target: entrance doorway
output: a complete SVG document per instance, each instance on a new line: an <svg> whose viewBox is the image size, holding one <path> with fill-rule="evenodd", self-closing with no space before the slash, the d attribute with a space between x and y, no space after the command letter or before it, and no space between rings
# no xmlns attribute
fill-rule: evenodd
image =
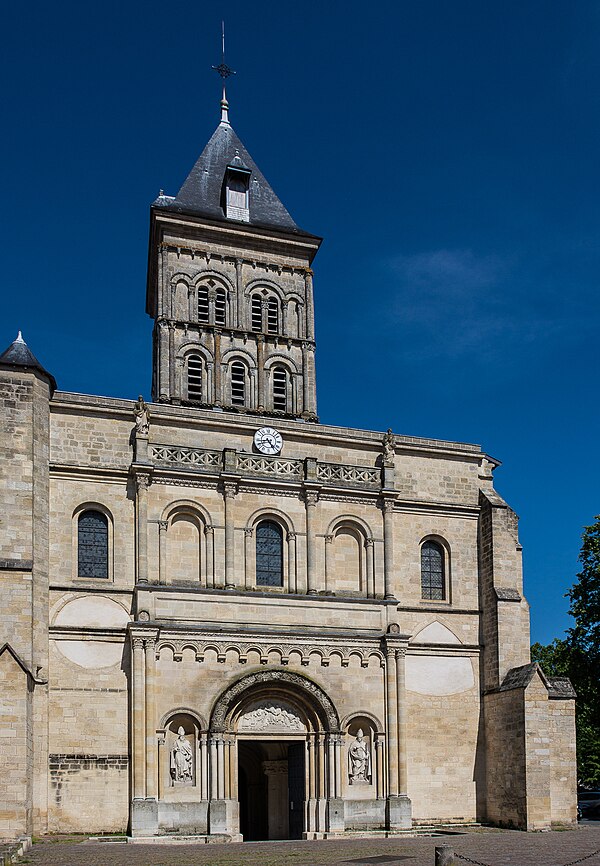
<svg viewBox="0 0 600 866"><path fill-rule="evenodd" d="M240 809L240 830L245 840L300 839L304 828L305 774L305 740L291 741L258 740L238 740L239 765L238 770L238 786Z"/></svg>

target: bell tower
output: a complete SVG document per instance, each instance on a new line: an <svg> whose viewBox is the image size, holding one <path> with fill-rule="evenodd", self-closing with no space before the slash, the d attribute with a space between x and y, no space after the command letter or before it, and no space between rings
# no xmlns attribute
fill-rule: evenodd
<svg viewBox="0 0 600 866"><path fill-rule="evenodd" d="M228 102L223 92L220 123L175 197L162 194L152 203L147 288L147 312L155 321L153 336L153 401L269 416L317 420L312 262L322 240L299 228L264 177L229 122Z"/></svg>

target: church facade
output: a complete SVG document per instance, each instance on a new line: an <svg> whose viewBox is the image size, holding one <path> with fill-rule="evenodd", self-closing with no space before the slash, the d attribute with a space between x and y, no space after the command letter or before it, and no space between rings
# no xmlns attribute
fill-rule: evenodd
<svg viewBox="0 0 600 866"><path fill-rule="evenodd" d="M152 204L146 308L154 325L152 403L61 392L20 337L0 356L0 497L0 837L57 832L128 832L135 838L171 834L229 839L323 838L344 833L397 832L417 825L484 821L532 829L576 822L574 695L567 680L548 678L529 658L529 613L523 590L517 517L493 488L496 461L475 445L322 425L317 418L312 264L321 240L298 228L234 132L224 102L221 122L176 197L162 195Z"/></svg>

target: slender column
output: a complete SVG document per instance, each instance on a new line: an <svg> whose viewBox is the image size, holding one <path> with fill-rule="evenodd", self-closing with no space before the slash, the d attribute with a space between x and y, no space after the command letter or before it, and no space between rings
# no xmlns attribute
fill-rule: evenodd
<svg viewBox="0 0 600 866"><path fill-rule="evenodd" d="M329 734L328 739L328 787L328 797L333 798L336 796L336 789L335 785L336 779L336 765L335 761L336 753L334 740L332 734Z"/></svg>
<svg viewBox="0 0 600 866"><path fill-rule="evenodd" d="M230 790L231 789L230 782L230 745L229 738L225 738L223 744L224 757L223 764L224 764L223 771L224 782L223 793L224 798L230 799L231 795Z"/></svg>
<svg viewBox="0 0 600 866"><path fill-rule="evenodd" d="M387 746L388 780L388 796L398 796L398 741L397 708L396 661L396 651L388 646L386 653L386 666L385 670L386 684Z"/></svg>
<svg viewBox="0 0 600 866"><path fill-rule="evenodd" d="M146 799L157 799L156 738L155 699L155 637L145 638L145 705L146 727Z"/></svg>
<svg viewBox="0 0 600 866"><path fill-rule="evenodd" d="M309 783L307 790L309 799L316 799L318 791L317 785L317 781L315 773L315 750L316 744L314 735L311 734L307 742L308 774Z"/></svg>
<svg viewBox="0 0 600 866"><path fill-rule="evenodd" d="M335 751L334 749L335 759L335 794L336 798L341 798L342 794L341 777L341 736L336 733L334 741Z"/></svg>
<svg viewBox="0 0 600 866"><path fill-rule="evenodd" d="M394 599L395 597L392 590L394 582L394 546L393 542L394 520L393 516L394 506L394 500L386 497L383 501L384 533L384 594L386 599Z"/></svg>
<svg viewBox="0 0 600 866"><path fill-rule="evenodd" d="M382 752L383 748L383 740L378 736L376 736L375 743L375 761L376 783L376 795L377 799L381 799L384 797L383 780L383 756Z"/></svg>
<svg viewBox="0 0 600 866"><path fill-rule="evenodd" d="M176 395L175 380L175 327L174 322L168 322L169 334L169 395L172 401Z"/></svg>
<svg viewBox="0 0 600 866"><path fill-rule="evenodd" d="M210 798L213 800L218 799L218 772L217 749L217 738L212 734L210 741Z"/></svg>
<svg viewBox="0 0 600 866"><path fill-rule="evenodd" d="M209 800L209 773L208 750L207 734L203 733L200 736L200 794L202 800Z"/></svg>
<svg viewBox="0 0 600 866"><path fill-rule="evenodd" d="M302 344L302 371L303 393L303 399L302 414L309 414L311 410L310 385L308 366L308 343L304 342Z"/></svg>
<svg viewBox="0 0 600 866"><path fill-rule="evenodd" d="M164 306L165 277L167 266L167 250L161 243L158 247L159 288L157 295L157 319L159 319L163 316Z"/></svg>
<svg viewBox="0 0 600 866"><path fill-rule="evenodd" d="M265 412L265 403L264 370L264 336L260 334L256 336L257 342L257 374L258 396L258 403L257 408L259 412Z"/></svg>
<svg viewBox="0 0 600 866"><path fill-rule="evenodd" d="M229 742L229 797L232 799L237 799L237 751L237 744L232 737Z"/></svg>
<svg viewBox="0 0 600 866"><path fill-rule="evenodd" d="M288 309L289 305L288 301L283 300L282 303L282 324L281 329L282 327L281 333L288 336Z"/></svg>
<svg viewBox="0 0 600 866"><path fill-rule="evenodd" d="M143 638L135 636L132 640L133 660L132 721L133 731L133 799L145 799L145 758L144 739L145 735L144 726L144 655Z"/></svg>
<svg viewBox="0 0 600 866"><path fill-rule="evenodd" d="M206 583L207 587L214 587L215 583L214 578L214 529L212 525L206 525L204 529L206 542Z"/></svg>
<svg viewBox="0 0 600 866"><path fill-rule="evenodd" d="M318 796L320 799L324 799L326 795L326 786L325 784L326 780L325 757L325 734L318 734L317 744L318 754Z"/></svg>
<svg viewBox="0 0 600 866"><path fill-rule="evenodd" d="M195 288L192 286L188 286L188 317L190 322L196 323L198 319L197 316L198 308L197 310L196 295Z"/></svg>
<svg viewBox="0 0 600 866"><path fill-rule="evenodd" d="M306 543L307 547L306 551L307 565L307 594L312 595L317 595L316 580L316 548L315 525L316 508L318 500L318 491L307 491L305 493L306 521Z"/></svg>
<svg viewBox="0 0 600 866"><path fill-rule="evenodd" d="M162 520L158 522L159 540L159 583L163 584L167 584L167 536L168 522Z"/></svg>
<svg viewBox="0 0 600 866"><path fill-rule="evenodd" d="M325 562L324 585L325 592L327 592L331 585L331 576L330 572L331 566L332 544L334 536L331 534L324 535L325 547Z"/></svg>
<svg viewBox="0 0 600 866"><path fill-rule="evenodd" d="M215 324L215 314L216 294L216 290L212 289L209 289L208 294L208 319L210 324Z"/></svg>
<svg viewBox="0 0 600 866"><path fill-rule="evenodd" d="M223 736L219 736L217 740L217 799L224 799L225 795L225 775L224 752L224 741Z"/></svg>
<svg viewBox="0 0 600 866"><path fill-rule="evenodd" d="M168 358L169 354L168 341L168 324L164 319L158 321L158 351L159 357L158 361L159 367L159 381L158 383L159 401L164 402L168 401L170 395L169 390L168 372L169 368Z"/></svg>
<svg viewBox="0 0 600 866"><path fill-rule="evenodd" d="M374 542L373 538L366 538L365 541L366 569L366 592L367 596L372 598L375 597L374 574Z"/></svg>
<svg viewBox="0 0 600 866"><path fill-rule="evenodd" d="M406 731L407 720L406 715L405 672L405 665L406 649L403 648L396 651L396 680L397 702L398 728L398 786L400 795L407 795L407 776Z"/></svg>
<svg viewBox="0 0 600 866"><path fill-rule="evenodd" d="M246 590L256 585L255 563L255 557L253 554L253 527L245 527L244 532L245 575L245 584Z"/></svg>
<svg viewBox="0 0 600 866"><path fill-rule="evenodd" d="M314 315L313 292L313 269L307 268L305 272L305 286L306 308L306 337L311 340L314 339Z"/></svg>
<svg viewBox="0 0 600 866"><path fill-rule="evenodd" d="M148 583L148 558L147 554L148 544L147 534L148 530L147 504L148 492L148 487L150 482L150 478L149 474L139 472L136 476L136 486L137 490L136 501L137 529L137 581L140 583Z"/></svg>
<svg viewBox="0 0 600 866"><path fill-rule="evenodd" d="M158 799L161 800L164 798L164 783L165 751L165 733L163 730L158 739Z"/></svg>
<svg viewBox="0 0 600 866"><path fill-rule="evenodd" d="M287 536L288 546L288 591L292 593L298 593L296 565L296 534L293 532L288 532Z"/></svg>
<svg viewBox="0 0 600 866"><path fill-rule="evenodd" d="M247 326L245 313L242 270L243 264L243 259L237 258L235 262L236 276L237 309L237 327L240 329L245 330Z"/></svg>
<svg viewBox="0 0 600 866"><path fill-rule="evenodd" d="M234 530L233 501L237 492L237 484L226 482L223 485L225 520L225 589L231 589L235 588L235 549Z"/></svg>
<svg viewBox="0 0 600 866"><path fill-rule="evenodd" d="M215 405L220 407L223 403L222 363L221 354L221 331L215 327L214 334L214 368L215 390Z"/></svg>

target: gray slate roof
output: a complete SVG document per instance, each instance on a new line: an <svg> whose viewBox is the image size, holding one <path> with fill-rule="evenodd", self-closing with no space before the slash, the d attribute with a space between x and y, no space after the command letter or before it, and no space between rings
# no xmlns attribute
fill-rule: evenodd
<svg viewBox="0 0 600 866"><path fill-rule="evenodd" d="M539 672L548 689L548 697L558 699L572 699L577 696L569 679L565 677L547 677L540 666L536 661L531 663L518 667L509 670L498 690L503 691L527 688L537 670Z"/></svg>
<svg viewBox="0 0 600 866"><path fill-rule="evenodd" d="M221 122L217 128L175 197L160 195L153 203L154 207L173 211L198 215L225 221L223 185L227 166L244 167L251 171L249 195L249 224L259 227L272 228L310 236L298 227L261 172L230 124Z"/></svg>
<svg viewBox="0 0 600 866"><path fill-rule="evenodd" d="M11 367L23 370L36 370L42 374L48 379L52 391L56 390L56 382L54 378L41 364L33 354L23 339L20 331L18 336L13 342L0 356L0 366L5 367Z"/></svg>

